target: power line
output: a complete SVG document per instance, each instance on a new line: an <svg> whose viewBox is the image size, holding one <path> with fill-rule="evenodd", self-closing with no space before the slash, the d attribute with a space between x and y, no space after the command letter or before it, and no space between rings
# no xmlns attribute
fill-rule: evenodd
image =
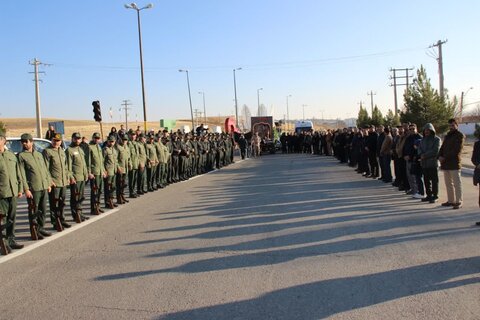
<svg viewBox="0 0 480 320"><path fill-rule="evenodd" d="M412 48L402 49L359 55L332 57L328 58L307 60L289 61L269 63L248 64L241 67L245 69L247 68L251 70L260 69L266 69L299 68L330 64L334 63L349 62L367 59L377 58L383 56L388 56L411 51L424 50L424 47L418 47L416 48ZM80 69L100 69L114 71L123 71L138 70L138 67L128 66L98 65L87 65L57 62L54 64L58 67ZM219 66L193 66L189 67L189 70L194 70L198 72L215 70L232 69L232 65L221 65ZM165 66L161 67L153 67L145 68L145 70L151 72L155 71L178 70L179 66Z"/></svg>

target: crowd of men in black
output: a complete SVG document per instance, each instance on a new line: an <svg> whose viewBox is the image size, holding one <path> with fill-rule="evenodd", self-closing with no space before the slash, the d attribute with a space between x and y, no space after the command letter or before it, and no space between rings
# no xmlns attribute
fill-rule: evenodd
<svg viewBox="0 0 480 320"><path fill-rule="evenodd" d="M423 202L435 203L438 199L439 185L438 172L439 168L443 170L448 200L441 205L458 209L462 207L463 198L461 180L461 154L465 137L458 129L458 125L455 119L449 119L449 130L442 141L431 123L427 123L420 131L414 123L407 123L394 127L375 126L371 125L363 128L348 128L315 132L309 131L298 133L283 133L280 139L283 153L309 153L319 155L335 156L340 162L355 168L356 172L367 178L377 179L386 183L390 183L402 191Z"/></svg>

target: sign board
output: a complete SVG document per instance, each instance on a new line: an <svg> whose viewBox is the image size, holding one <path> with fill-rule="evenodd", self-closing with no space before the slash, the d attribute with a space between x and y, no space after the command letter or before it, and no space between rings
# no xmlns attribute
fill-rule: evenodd
<svg viewBox="0 0 480 320"><path fill-rule="evenodd" d="M57 121L53 122L48 122L48 127L53 126L56 133L65 134L64 125L64 121Z"/></svg>
<svg viewBox="0 0 480 320"><path fill-rule="evenodd" d="M162 128L166 128L172 130L175 128L176 124L176 120L170 119L161 119L160 122L160 127Z"/></svg>

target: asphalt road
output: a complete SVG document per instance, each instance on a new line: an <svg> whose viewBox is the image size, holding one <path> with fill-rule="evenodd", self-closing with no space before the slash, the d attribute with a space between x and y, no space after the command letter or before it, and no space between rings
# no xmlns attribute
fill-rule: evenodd
<svg viewBox="0 0 480 320"><path fill-rule="evenodd" d="M307 155L283 155L279 154L236 163L227 168L146 195L70 231L28 246L25 253L7 260L0 256L1 297L0 312L1 319L257 319L480 319L480 229L472 224L479 220L478 191L472 186L470 177L464 178L465 206L459 210L421 203L383 183L362 177L330 158ZM442 178L441 200L445 200Z"/></svg>

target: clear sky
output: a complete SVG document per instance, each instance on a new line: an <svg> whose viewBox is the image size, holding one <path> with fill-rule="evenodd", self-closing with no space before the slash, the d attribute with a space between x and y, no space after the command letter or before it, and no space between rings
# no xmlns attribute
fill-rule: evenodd
<svg viewBox="0 0 480 320"><path fill-rule="evenodd" d="M443 48L445 85L452 97L474 87L467 95L465 103L480 101L480 45L478 40L480 1L432 1L389 1L260 0L152 0L154 8L141 11L148 121L164 118L190 118L186 73L179 73L178 68L189 69L193 106L203 110L201 91L205 91L207 116L234 114L233 67L243 67L237 74L238 106L248 105L254 115L257 109L257 89L262 88L259 101L274 111L275 118L282 118L286 112L286 96L290 94L290 119L301 118L304 103L306 118L344 118L357 116L360 101L370 105L369 90L375 92L374 101L384 113L394 105L389 69L425 66L434 86L438 87L437 61L426 53L428 46L439 40L449 39ZM104 119L109 120L108 111L111 107L118 122L122 100L127 99L133 103L130 119L143 120L136 12L124 8L124 0L86 0L76 1L38 0L4 1L0 9L1 42L0 117L35 117L33 67L27 63L34 58L53 65L40 68L46 73L41 84L42 116L70 119L93 119L91 102L97 99L101 101ZM150 2L142 1L137 4L142 7Z"/></svg>

